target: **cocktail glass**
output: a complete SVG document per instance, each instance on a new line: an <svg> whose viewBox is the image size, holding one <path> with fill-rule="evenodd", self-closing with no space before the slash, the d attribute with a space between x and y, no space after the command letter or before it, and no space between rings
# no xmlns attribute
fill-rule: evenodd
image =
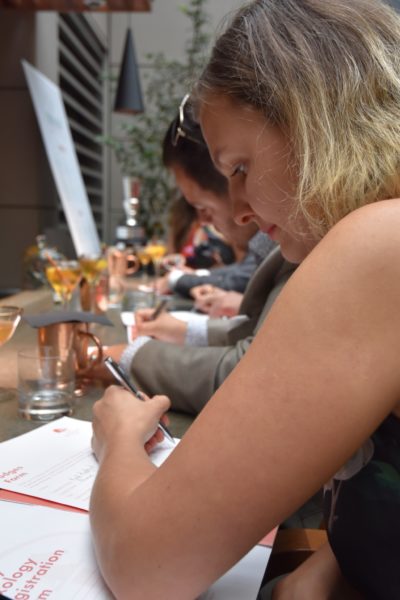
<svg viewBox="0 0 400 600"><path fill-rule="evenodd" d="M156 278L159 277L161 273L160 272L163 258L166 255L167 249L166 243L162 240L155 240L151 242L146 246L147 253L151 258L153 264Z"/></svg>
<svg viewBox="0 0 400 600"><path fill-rule="evenodd" d="M55 261L53 260L50 265L46 267L46 275L47 279L54 290L61 298L63 308L68 309L72 296L73 292L77 286L82 276L82 270L78 261L74 260L65 260Z"/></svg>
<svg viewBox="0 0 400 600"><path fill-rule="evenodd" d="M4 345L4 344L10 340L14 333L20 321L23 310L16 306L8 306L0 306L0 346ZM7 389L8 388L0 387L0 394L10 391Z"/></svg>
<svg viewBox="0 0 400 600"><path fill-rule="evenodd" d="M151 257L149 253L147 251L147 246L141 246L136 249L136 255L139 260L141 267L143 268L142 283L147 283L148 281L148 267L151 261Z"/></svg>
<svg viewBox="0 0 400 600"><path fill-rule="evenodd" d="M13 335L21 318L23 310L21 308L14 306L0 306L0 346L6 343Z"/></svg>
<svg viewBox="0 0 400 600"><path fill-rule="evenodd" d="M88 295L87 302L82 302L83 295L81 295L81 303L86 305L81 307L85 310L96 310L96 288L101 276L107 270L107 258L103 255L84 255L79 258L79 263L81 267L82 277L86 280L88 287Z"/></svg>

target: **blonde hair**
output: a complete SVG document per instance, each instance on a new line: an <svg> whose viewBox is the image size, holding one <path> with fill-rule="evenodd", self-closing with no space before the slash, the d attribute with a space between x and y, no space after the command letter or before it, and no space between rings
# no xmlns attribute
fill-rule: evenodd
<svg viewBox="0 0 400 600"><path fill-rule="evenodd" d="M279 126L288 134L299 176L297 195L298 206L317 235L321 236L346 214L365 204L400 195L400 16L392 9L378 0L256 0L238 10L228 27L215 44L211 58L196 86L196 95L203 101L210 94L225 94L235 102L252 106L263 113L268 121Z"/></svg>

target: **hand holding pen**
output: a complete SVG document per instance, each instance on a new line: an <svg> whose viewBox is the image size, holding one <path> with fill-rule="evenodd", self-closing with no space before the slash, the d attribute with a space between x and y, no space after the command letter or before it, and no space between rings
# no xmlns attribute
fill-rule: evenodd
<svg viewBox="0 0 400 600"><path fill-rule="evenodd" d="M133 394L138 400L144 401L144 398L140 391L129 381L122 370L119 366L111 357L107 357L103 362L113 375L120 385ZM174 444L176 443L172 435L166 426L159 422L158 427L163 433L166 438Z"/></svg>
<svg viewBox="0 0 400 600"><path fill-rule="evenodd" d="M146 309L138 309L135 313L135 324L133 333L135 337L140 336L149 336L162 341L182 345L185 343L187 330L187 323L181 319L174 317L172 313L164 311L154 320L154 309L144 308Z"/></svg>
<svg viewBox="0 0 400 600"><path fill-rule="evenodd" d="M168 299L162 299L156 306L153 313L152 314L150 320L155 320L163 311L166 307L168 303Z"/></svg>

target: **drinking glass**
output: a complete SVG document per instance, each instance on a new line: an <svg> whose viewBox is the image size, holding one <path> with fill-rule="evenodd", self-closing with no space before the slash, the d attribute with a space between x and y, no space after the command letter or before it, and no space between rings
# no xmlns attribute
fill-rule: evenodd
<svg viewBox="0 0 400 600"><path fill-rule="evenodd" d="M82 276L86 281L88 285L88 306L81 306L85 310L95 310L96 306L95 297L96 286L99 281L101 276L107 268L107 258L103 255L84 255L79 257L79 262L82 272Z"/></svg>
<svg viewBox="0 0 400 600"><path fill-rule="evenodd" d="M161 262L167 251L166 243L162 240L155 240L146 245L146 249L147 253L150 257L153 262L154 266L161 264Z"/></svg>
<svg viewBox="0 0 400 600"><path fill-rule="evenodd" d="M147 250L147 246L141 246L137 248L136 254L139 260L142 267L146 267L149 265L151 261L151 257Z"/></svg>
<svg viewBox="0 0 400 600"><path fill-rule="evenodd" d="M146 269L150 262L152 262L154 267L155 276L158 277L160 276L160 269L162 264L162 260L165 255L167 251L167 247L165 242L161 240L153 240L143 247L140 247L137 252L137 255L141 263Z"/></svg>
<svg viewBox="0 0 400 600"><path fill-rule="evenodd" d="M136 272L140 266L138 258L133 252L133 248L127 247L112 246L107 249L108 273L109 277L108 284L108 305L115 308L120 307L126 290L126 285L125 280L126 276L130 275Z"/></svg>
<svg viewBox="0 0 400 600"><path fill-rule="evenodd" d="M0 346L4 345L8 341L10 340L14 333L20 321L23 310L16 306L0 306ZM0 393L2 394L8 391L7 388L0 387Z"/></svg>
<svg viewBox="0 0 400 600"><path fill-rule="evenodd" d="M42 346L31 351L19 351L18 356L18 408L20 416L29 420L48 421L64 415L72 415L74 408L74 391L75 383L74 356L72 352L65 351L61 356L54 353L53 348Z"/></svg>
<svg viewBox="0 0 400 600"><path fill-rule="evenodd" d="M98 280L101 274L106 270L107 266L107 262L106 258L102 255L84 255L79 258L79 263L81 267L82 271L82 276L87 280L90 285L95 284Z"/></svg>
<svg viewBox="0 0 400 600"><path fill-rule="evenodd" d="M82 270L78 261L74 260L61 260L59 261L52 261L51 265L46 267L46 276L50 284L54 290L61 297L63 309L67 309L69 305L72 295L80 280L82 275Z"/></svg>
<svg viewBox="0 0 400 600"><path fill-rule="evenodd" d="M148 267L151 261L151 257L149 253L147 251L147 246L139 246L136 251L136 255L139 260L140 264L143 269L142 281L143 283L147 283L148 279Z"/></svg>
<svg viewBox="0 0 400 600"><path fill-rule="evenodd" d="M23 311L21 308L14 306L0 306L0 346L6 343L13 335L20 320Z"/></svg>

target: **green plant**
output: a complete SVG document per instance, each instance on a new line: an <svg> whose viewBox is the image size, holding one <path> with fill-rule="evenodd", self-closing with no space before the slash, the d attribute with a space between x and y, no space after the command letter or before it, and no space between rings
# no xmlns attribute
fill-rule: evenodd
<svg viewBox="0 0 400 600"><path fill-rule="evenodd" d="M169 202L174 192L174 187L170 176L162 164L162 141L169 124L175 116L183 96L189 89L205 62L209 39L206 29L209 20L205 7L208 0L189 0L188 4L182 5L178 8L186 15L190 23L190 35L185 45L184 61L169 60L164 53L148 54L147 59L150 67L144 77L144 96L146 109L145 113L134 117L121 125L122 138L105 137L101 140L113 148L123 175L139 176L141 183L139 222L145 228L148 235L164 235Z"/></svg>

